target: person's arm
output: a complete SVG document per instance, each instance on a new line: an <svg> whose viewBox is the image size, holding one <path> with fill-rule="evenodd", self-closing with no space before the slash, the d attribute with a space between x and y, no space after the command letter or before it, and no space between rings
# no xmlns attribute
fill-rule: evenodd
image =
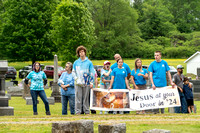
<svg viewBox="0 0 200 133"><path fill-rule="evenodd" d="M110 87L107 89L110 90L111 89L114 81L114 76L112 76L110 84Z"/></svg>
<svg viewBox="0 0 200 133"><path fill-rule="evenodd" d="M108 72L103 74L104 76L108 77L110 74L112 70L110 68Z"/></svg>
<svg viewBox="0 0 200 133"><path fill-rule="evenodd" d="M155 87L153 80L153 75L151 71L150 74L150 79L152 86L152 87L154 91L156 89L156 85Z"/></svg>
<svg viewBox="0 0 200 133"><path fill-rule="evenodd" d="M134 76L131 76L131 80L133 84L135 87L135 89L139 89L137 85L136 85L134 80Z"/></svg>
<svg viewBox="0 0 200 133"><path fill-rule="evenodd" d="M148 74L146 73L145 75L140 73L139 72L138 76L142 76L144 79L148 79Z"/></svg>
<svg viewBox="0 0 200 133"><path fill-rule="evenodd" d="M95 80L95 70L93 65L92 62L91 62L89 66L89 71L91 72L89 72L91 77L90 80L90 88L93 88L93 84Z"/></svg>
<svg viewBox="0 0 200 133"><path fill-rule="evenodd" d="M30 86L28 83L29 79L33 78L32 77L32 73L31 71L25 79L24 82L29 88Z"/></svg>
<svg viewBox="0 0 200 133"><path fill-rule="evenodd" d="M76 60L73 65L72 74L73 77L76 84L77 78L78 80L76 69Z"/></svg>
<svg viewBox="0 0 200 133"><path fill-rule="evenodd" d="M130 72L127 77L127 79L128 81L131 75Z"/></svg>
<svg viewBox="0 0 200 133"><path fill-rule="evenodd" d="M131 90L130 86L129 85L127 77L125 77L125 81L127 89Z"/></svg>
<svg viewBox="0 0 200 133"><path fill-rule="evenodd" d="M169 71L167 71L168 77L169 77L170 83L172 86L173 89L174 87L174 83L172 82L171 75Z"/></svg>

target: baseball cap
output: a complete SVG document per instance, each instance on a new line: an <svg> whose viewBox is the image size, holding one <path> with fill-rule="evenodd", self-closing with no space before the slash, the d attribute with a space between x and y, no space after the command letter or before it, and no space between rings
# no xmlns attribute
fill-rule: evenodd
<svg viewBox="0 0 200 133"><path fill-rule="evenodd" d="M112 64L108 61L105 61L104 64L104 65L108 64Z"/></svg>
<svg viewBox="0 0 200 133"><path fill-rule="evenodd" d="M177 69L183 69L185 68L181 65L177 65Z"/></svg>

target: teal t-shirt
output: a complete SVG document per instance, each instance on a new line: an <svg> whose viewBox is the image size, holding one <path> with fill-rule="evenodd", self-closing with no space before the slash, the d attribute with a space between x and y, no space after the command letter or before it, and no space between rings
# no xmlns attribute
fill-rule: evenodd
<svg viewBox="0 0 200 133"><path fill-rule="evenodd" d="M125 68L127 72L127 74L131 73L131 70L129 66L125 63L123 63L122 68ZM118 68L118 64L116 63L115 63L110 67L111 70L115 70L113 69Z"/></svg>
<svg viewBox="0 0 200 133"><path fill-rule="evenodd" d="M44 90L44 88L43 85L44 87L43 80L44 79L46 78L46 74L42 71L38 72L33 71L29 73L27 77L29 79L31 79L31 83L30 90Z"/></svg>
<svg viewBox="0 0 200 133"><path fill-rule="evenodd" d="M109 76L106 76L103 74L108 73L108 70L101 69L101 75L100 84L103 85L105 84L102 82L102 78L104 78L106 80L111 80L111 74L110 72ZM110 82L106 82L107 87L109 84L110 86Z"/></svg>
<svg viewBox="0 0 200 133"><path fill-rule="evenodd" d="M139 72L140 73L144 75L149 72L145 69L143 67L141 72L140 69L137 69L135 73L135 69L132 70L131 74L134 78L135 84L138 85L145 85L146 83L146 81L144 77L142 76L138 76Z"/></svg>
<svg viewBox="0 0 200 133"><path fill-rule="evenodd" d="M153 81L156 87L163 87L167 86L166 73L166 72L170 70L170 69L166 61L162 60L160 61L162 62L159 62L153 61L150 65L148 69L149 72L152 72L153 77Z"/></svg>
<svg viewBox="0 0 200 133"><path fill-rule="evenodd" d="M111 75L114 76L114 80L112 88L115 89L126 89L126 86L125 79L127 76L128 75L126 69L122 68L121 69L117 67L118 68L116 68L112 71Z"/></svg>

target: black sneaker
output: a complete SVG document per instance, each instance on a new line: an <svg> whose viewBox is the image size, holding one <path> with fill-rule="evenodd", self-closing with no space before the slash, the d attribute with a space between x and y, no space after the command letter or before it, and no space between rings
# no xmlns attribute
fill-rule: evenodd
<svg viewBox="0 0 200 133"><path fill-rule="evenodd" d="M33 115L38 115L37 111L36 113L35 111Z"/></svg>
<svg viewBox="0 0 200 133"><path fill-rule="evenodd" d="M50 111L49 111L45 113L47 114L45 115L51 115Z"/></svg>

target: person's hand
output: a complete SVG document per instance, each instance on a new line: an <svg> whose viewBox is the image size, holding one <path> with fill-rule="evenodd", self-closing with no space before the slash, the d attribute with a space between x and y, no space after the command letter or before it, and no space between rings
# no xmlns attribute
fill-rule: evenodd
<svg viewBox="0 0 200 133"><path fill-rule="evenodd" d="M156 88L156 86L154 85L152 85L153 90L157 89Z"/></svg>
<svg viewBox="0 0 200 133"><path fill-rule="evenodd" d="M139 88L136 84L135 89L139 89Z"/></svg>
<svg viewBox="0 0 200 133"><path fill-rule="evenodd" d="M188 88L192 88L192 86L190 82L188 86L190 87Z"/></svg>
<svg viewBox="0 0 200 133"><path fill-rule="evenodd" d="M133 89L129 87L128 88L130 92L131 90Z"/></svg>
<svg viewBox="0 0 200 133"><path fill-rule="evenodd" d="M173 82L172 82L171 83L173 89L175 85Z"/></svg>
<svg viewBox="0 0 200 133"><path fill-rule="evenodd" d="M179 87L180 92L182 92L183 94L183 89Z"/></svg>
<svg viewBox="0 0 200 133"><path fill-rule="evenodd" d="M111 87L110 88L109 86L108 91L110 91Z"/></svg>
<svg viewBox="0 0 200 133"><path fill-rule="evenodd" d="M143 74L139 73L138 76L145 76Z"/></svg>
<svg viewBox="0 0 200 133"><path fill-rule="evenodd" d="M93 84L90 84L90 88L92 89L93 88Z"/></svg>
<svg viewBox="0 0 200 133"><path fill-rule="evenodd" d="M27 85L30 89L30 85L28 84Z"/></svg>

